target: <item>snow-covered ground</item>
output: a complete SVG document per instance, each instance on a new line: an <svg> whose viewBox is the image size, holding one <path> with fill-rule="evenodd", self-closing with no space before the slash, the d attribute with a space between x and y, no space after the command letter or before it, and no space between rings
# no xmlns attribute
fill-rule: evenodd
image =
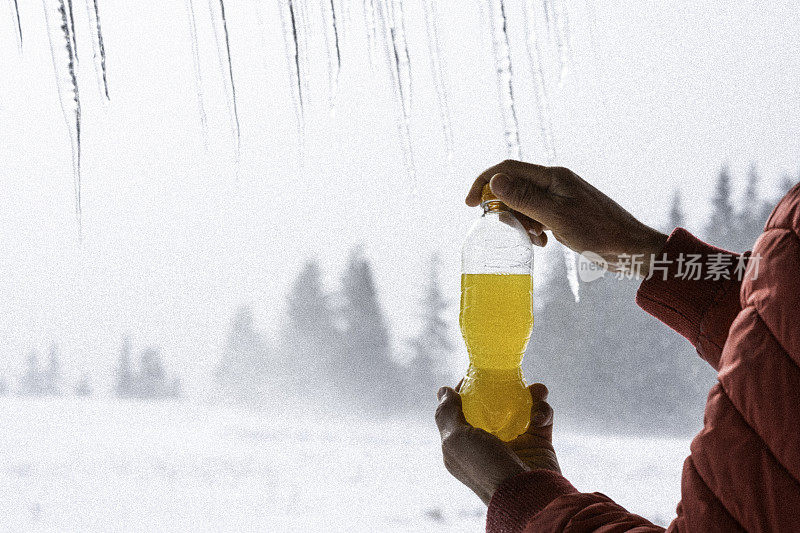
<svg viewBox="0 0 800 533"><path fill-rule="evenodd" d="M232 408L186 403L123 403L100 399L41 399L0 398L0 531L403 531L482 531L486 509L475 496L448 475L441 461L438 436L432 417L430 422L335 420L309 408L301 415L288 418ZM604 492L629 509L664 525L671 520L678 499L681 466L688 449L688 440L558 435L557 449L564 473L580 490Z"/></svg>

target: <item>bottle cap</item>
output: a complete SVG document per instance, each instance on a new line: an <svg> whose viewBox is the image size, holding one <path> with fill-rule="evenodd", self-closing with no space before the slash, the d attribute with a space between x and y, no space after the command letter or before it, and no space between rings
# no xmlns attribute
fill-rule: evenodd
<svg viewBox="0 0 800 533"><path fill-rule="evenodd" d="M481 196L481 203L482 205L490 201L498 201L497 197L491 190L489 183L488 183L483 186Z"/></svg>

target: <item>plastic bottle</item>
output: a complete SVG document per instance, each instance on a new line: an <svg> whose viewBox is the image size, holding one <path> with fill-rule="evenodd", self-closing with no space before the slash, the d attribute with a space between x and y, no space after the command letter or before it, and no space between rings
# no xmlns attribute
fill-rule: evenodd
<svg viewBox="0 0 800 533"><path fill-rule="evenodd" d="M469 368L459 390L465 417L470 424L493 434L505 441L511 440L525 431L529 425L532 400L523 377L521 363L533 328L532 280L533 250L526 231L510 210L494 196L487 183L482 192L483 215L470 229L462 250L462 269L460 325L469 355Z"/></svg>

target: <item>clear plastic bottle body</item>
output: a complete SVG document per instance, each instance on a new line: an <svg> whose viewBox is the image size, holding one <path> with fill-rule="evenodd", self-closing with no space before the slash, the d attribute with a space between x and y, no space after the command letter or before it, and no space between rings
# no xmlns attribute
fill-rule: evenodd
<svg viewBox="0 0 800 533"><path fill-rule="evenodd" d="M462 280L460 325L470 359L469 367L460 389L465 417L473 426L481 428L507 441L527 430L532 402L521 369L521 362L532 331L533 321L532 290L532 248L526 232L514 215L499 201L488 201L484 204L484 215L470 228L462 252Z"/></svg>

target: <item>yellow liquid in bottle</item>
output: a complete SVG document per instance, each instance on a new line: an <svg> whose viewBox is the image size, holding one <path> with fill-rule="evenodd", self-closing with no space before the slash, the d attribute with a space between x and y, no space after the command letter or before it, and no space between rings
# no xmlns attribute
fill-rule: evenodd
<svg viewBox="0 0 800 533"><path fill-rule="evenodd" d="M470 424L494 434L504 441L511 440L525 431L529 424L532 401L523 378L520 365L532 331L533 323L532 296L532 277L528 274L462 274L460 325L469 355L470 366L460 389L464 414Z"/></svg>

